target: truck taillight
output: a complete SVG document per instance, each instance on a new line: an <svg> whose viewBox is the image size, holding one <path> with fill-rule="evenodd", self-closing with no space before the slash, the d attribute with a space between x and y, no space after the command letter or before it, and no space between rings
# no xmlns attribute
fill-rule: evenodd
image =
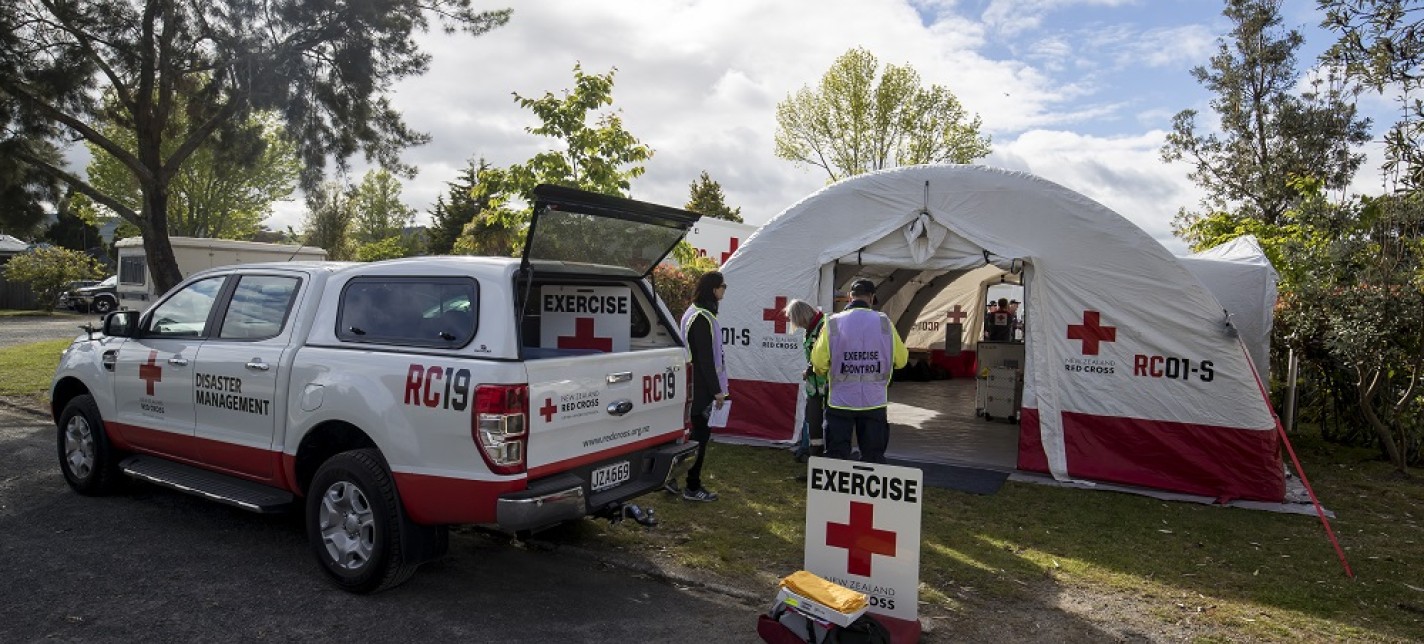
<svg viewBox="0 0 1424 644"><path fill-rule="evenodd" d="M689 439L692 426L691 421L693 390L692 382L693 378L692 362L685 362L685 391L684 416L684 430L681 442L685 443Z"/></svg>
<svg viewBox="0 0 1424 644"><path fill-rule="evenodd" d="M481 384L476 387L475 398L475 410L472 419L472 436L491 471L498 474L518 474L524 471L528 437L528 385Z"/></svg>

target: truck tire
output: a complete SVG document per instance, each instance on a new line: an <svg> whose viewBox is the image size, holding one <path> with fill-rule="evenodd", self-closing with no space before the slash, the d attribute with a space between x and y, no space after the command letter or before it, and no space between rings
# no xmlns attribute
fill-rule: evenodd
<svg viewBox="0 0 1424 644"><path fill-rule="evenodd" d="M97 406L92 396L86 394L75 397L67 403L57 422L57 446L61 470L67 483L78 493L89 496L102 496L116 491L121 482L116 455L109 441Z"/></svg>
<svg viewBox="0 0 1424 644"><path fill-rule="evenodd" d="M94 299L91 307L92 311L100 315L104 315L116 309L116 301L113 297L106 295L101 295Z"/></svg>
<svg viewBox="0 0 1424 644"><path fill-rule="evenodd" d="M318 470L307 493L306 518L309 541L314 555L327 575L342 589L356 593L372 593L399 585L412 576L419 562L405 561L403 543L409 537L401 515L398 494L393 480L375 449L363 449L340 453L327 460Z"/></svg>

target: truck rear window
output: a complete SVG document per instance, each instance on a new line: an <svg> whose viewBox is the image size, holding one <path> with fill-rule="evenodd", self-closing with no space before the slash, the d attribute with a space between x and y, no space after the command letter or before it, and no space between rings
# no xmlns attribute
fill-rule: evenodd
<svg viewBox="0 0 1424 644"><path fill-rule="evenodd" d="M363 277L352 280L342 292L337 324L337 338L346 342L446 348L461 348L474 337L478 324L478 284L476 280L464 277Z"/></svg>

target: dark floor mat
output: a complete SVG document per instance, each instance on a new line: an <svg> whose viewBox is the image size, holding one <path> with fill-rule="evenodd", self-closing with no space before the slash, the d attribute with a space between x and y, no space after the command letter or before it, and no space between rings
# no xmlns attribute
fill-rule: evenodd
<svg viewBox="0 0 1424 644"><path fill-rule="evenodd" d="M918 462L895 459L888 459L888 464L899 466L917 468L923 470L923 481L926 486L957 490L980 495L991 495L997 493L1009 477L1010 472L934 463Z"/></svg>

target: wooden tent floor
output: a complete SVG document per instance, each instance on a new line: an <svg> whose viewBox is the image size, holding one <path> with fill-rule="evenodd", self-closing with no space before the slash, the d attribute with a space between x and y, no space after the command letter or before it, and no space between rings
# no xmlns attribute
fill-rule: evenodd
<svg viewBox="0 0 1424 644"><path fill-rule="evenodd" d="M891 431L887 458L961 465L1004 471L1014 471L1017 461L1018 424L999 419L988 421L975 416L975 380L968 378L923 382L896 382L891 386L888 413Z"/></svg>

